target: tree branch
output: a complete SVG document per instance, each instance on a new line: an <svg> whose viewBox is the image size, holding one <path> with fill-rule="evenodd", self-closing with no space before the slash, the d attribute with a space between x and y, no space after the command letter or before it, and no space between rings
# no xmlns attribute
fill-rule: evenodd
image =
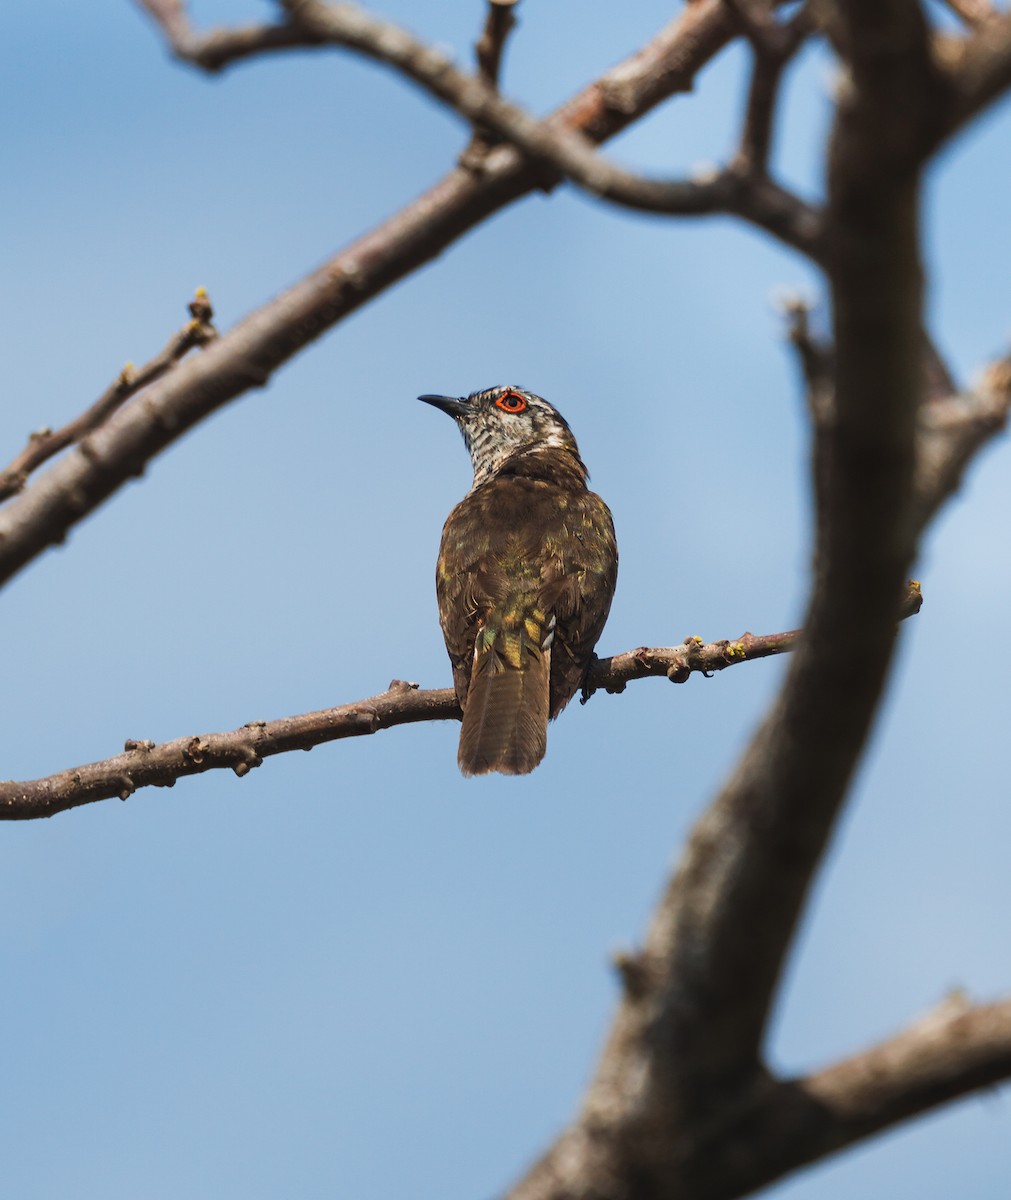
<svg viewBox="0 0 1011 1200"><path fill-rule="evenodd" d="M189 428L253 386L263 386L277 368L344 317L436 255L493 212L542 185L542 172L509 145L490 152L479 174L458 168L400 212L267 304L148 389L138 403L115 412L89 439L89 455L75 447L0 510L0 585L49 546L63 541L69 530ZM721 0L697 0L638 52L583 90L549 120L549 126L577 130L593 141L604 141L671 95L688 89L696 72L730 40L735 30Z"/></svg>
<svg viewBox="0 0 1011 1200"><path fill-rule="evenodd" d="M775 991L800 912L876 710L894 644L894 598L916 549L912 518L915 421L922 380L921 280L916 185L944 93L933 66L928 27L914 0L850 0L833 5L835 33L849 76L838 103L830 162L825 244L834 315L833 417L816 428L817 569L804 633L779 696L723 791L697 824L646 938L580 1118L513 1195L527 1199L591 1194L607 1200L621 1195L621 1180L636 1176L657 1194L709 1194L672 1189L669 1179L685 1177L678 1136L748 1097L764 1077L759 1055Z"/></svg>
<svg viewBox="0 0 1011 1200"><path fill-rule="evenodd" d="M987 442L1006 427L1011 411L1011 354L987 366L976 389L922 406L919 416L914 518L916 530L923 530L943 503L957 491L968 465Z"/></svg>
<svg viewBox="0 0 1011 1200"><path fill-rule="evenodd" d="M488 0L488 4L485 26L475 48L479 71L479 77L489 86L497 89L499 84L501 61L506 41L517 21L513 11L519 0Z"/></svg>
<svg viewBox="0 0 1011 1200"><path fill-rule="evenodd" d="M957 992L932 1011L888 1041L812 1075L799 1085L814 1104L830 1116L830 1124L823 1126L814 1158L888 1128L905 1119L976 1090L1011 1078L1011 999L988 1005L975 1006Z"/></svg>
<svg viewBox="0 0 1011 1200"><path fill-rule="evenodd" d="M922 533L943 503L957 491L966 470L983 446L1006 427L1011 411L1011 354L988 364L974 390L960 392L932 343L926 341L922 354L922 393L917 416L916 458L913 520L916 533ZM798 298L789 298L784 306L788 321L788 335L800 362L812 424L816 427L830 427L835 410L833 348L815 339L810 332L808 306Z"/></svg>
<svg viewBox="0 0 1011 1200"><path fill-rule="evenodd" d="M768 179L730 166L702 180L659 180L642 177L605 160L586 137L558 122L540 120L505 99L481 78L458 71L441 52L430 48L399 27L350 6L314 0L280 0L290 17L325 42L352 49L398 70L480 129L490 129L523 151L531 160L560 174L579 187L604 200L639 210L674 215L734 214L750 222L817 261L820 257L820 223L816 210Z"/></svg>
<svg viewBox="0 0 1011 1200"><path fill-rule="evenodd" d="M317 47L323 44L321 39L303 26L290 23L255 25L232 28L216 28L198 34L187 17L185 6L180 0L135 0L151 16L161 29L174 55L180 60L212 73L219 71L235 62L270 52Z"/></svg>
<svg viewBox="0 0 1011 1200"><path fill-rule="evenodd" d="M349 737L368 735L394 726L431 720L460 719L461 714L452 688L421 690L418 686L394 679L386 693L337 707L269 721L255 721L228 732L188 736L160 744L128 738L123 754L28 782L0 781L0 820L34 820L108 798L126 799L138 788L150 786L170 787L181 777L229 767L242 777L268 757ZM791 650L802 633L796 631L760 636L745 633L740 639L704 644L696 637L677 647L640 649L593 662L583 702L597 689L620 693L631 680L661 675L681 684L694 672L709 675L726 667ZM897 616L902 620L918 612L923 601L918 583L910 583Z"/></svg>
<svg viewBox="0 0 1011 1200"><path fill-rule="evenodd" d="M757 9L752 8L752 0L726 0L737 16L752 46L753 66L740 144L732 166L739 174L767 176L773 127L784 69L800 47L810 30L808 5L804 5L784 24L780 24L773 15L771 5L766 3Z"/></svg>
<svg viewBox="0 0 1011 1200"><path fill-rule="evenodd" d="M937 141L950 136L1011 87L1011 13L1003 12L981 20L966 39L947 39L939 43L938 57L952 93L952 100L942 128L938 132Z"/></svg>
<svg viewBox="0 0 1011 1200"><path fill-rule="evenodd" d="M804 1078L782 1080L759 1074L748 1091L727 1100L711 1117L676 1133L672 1156L655 1194L687 1200L725 1200L750 1194L791 1172L939 1106L1011 1078L1011 999L988 1005L972 1006L963 996L955 995L890 1039ZM545 1193L577 1200L572 1193L521 1188L512 1193L513 1200L531 1200Z"/></svg>
<svg viewBox="0 0 1011 1200"><path fill-rule="evenodd" d="M488 0L485 25L475 47L479 78L490 88L498 91L502 58L506 42L517 21L513 11L519 0ZM461 165L473 170L479 170L490 148L501 141L492 131L475 126L469 143L462 152L458 161Z"/></svg>
<svg viewBox="0 0 1011 1200"><path fill-rule="evenodd" d="M191 320L173 336L162 351L139 369L128 363L116 379L91 407L57 431L42 429L32 434L26 447L0 474L0 501L5 500L22 489L31 473L46 461L71 444L80 443L86 434L96 429L131 397L162 376L186 355L192 348L205 345L218 335L211 321L213 311L206 291L200 288L189 305Z"/></svg>

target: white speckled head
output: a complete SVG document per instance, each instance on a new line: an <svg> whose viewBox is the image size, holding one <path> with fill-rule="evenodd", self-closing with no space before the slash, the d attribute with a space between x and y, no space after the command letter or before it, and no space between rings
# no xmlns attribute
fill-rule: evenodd
<svg viewBox="0 0 1011 1200"><path fill-rule="evenodd" d="M495 475L509 458L528 452L550 448L566 450L578 457L578 447L566 421L551 404L537 394L516 386L496 386L459 398L425 394L418 398L453 416L462 433L472 460L475 487Z"/></svg>

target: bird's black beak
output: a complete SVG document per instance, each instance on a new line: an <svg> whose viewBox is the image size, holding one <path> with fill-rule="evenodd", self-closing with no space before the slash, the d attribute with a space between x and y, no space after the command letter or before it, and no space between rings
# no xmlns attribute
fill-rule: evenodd
<svg viewBox="0 0 1011 1200"><path fill-rule="evenodd" d="M456 419L465 415L470 411L470 407L465 399L432 394L419 395L419 400L432 405Z"/></svg>

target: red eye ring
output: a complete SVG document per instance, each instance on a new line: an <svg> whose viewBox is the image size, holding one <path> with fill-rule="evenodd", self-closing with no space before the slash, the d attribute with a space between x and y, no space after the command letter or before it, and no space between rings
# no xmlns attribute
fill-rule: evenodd
<svg viewBox="0 0 1011 1200"><path fill-rule="evenodd" d="M513 391L507 391L495 401L495 406L506 412L512 414L522 413L528 407L528 403L524 397Z"/></svg>

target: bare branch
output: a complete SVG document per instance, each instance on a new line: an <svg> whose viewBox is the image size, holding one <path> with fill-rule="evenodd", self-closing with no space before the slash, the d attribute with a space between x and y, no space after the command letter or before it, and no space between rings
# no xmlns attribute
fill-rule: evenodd
<svg viewBox="0 0 1011 1200"><path fill-rule="evenodd" d="M62 542L68 531L191 426L252 387L265 384L274 370L338 321L437 254L484 218L542 184L542 172L507 145L490 153L479 175L457 168L418 199L212 343L199 357L188 359L146 391L139 403L119 409L89 439L89 455L73 449L0 510L0 585L50 545ZM580 93L546 123L549 128L579 129L591 141L604 141L673 93L687 90L696 72L733 37L733 24L720 0L697 0L641 50Z"/></svg>
<svg viewBox="0 0 1011 1200"><path fill-rule="evenodd" d="M787 336L797 354L805 385L805 394L812 426L816 428L830 419L834 406L833 347L814 336L810 328L810 307L804 298L795 295L786 297L781 305L787 320Z"/></svg>
<svg viewBox="0 0 1011 1200"><path fill-rule="evenodd" d="M55 775L24 783L0 782L0 819L16 820L43 817L114 796L126 800L136 789L147 786L172 786L179 777L230 767L240 777L261 764L264 758L296 749L306 750L332 740L373 733L399 724L438 719L460 718L453 689L419 691L416 686L394 680L387 692L356 703L268 722L256 721L229 732L185 737L157 745L147 741L127 740L124 753L106 760L63 771Z"/></svg>
<svg viewBox="0 0 1011 1200"><path fill-rule="evenodd" d="M488 0L488 8L484 30L476 45L476 54L480 76L489 86L497 89L499 85L501 59L508 36L517 22L513 11L519 0Z"/></svg>
<svg viewBox="0 0 1011 1200"><path fill-rule="evenodd" d="M776 21L768 4L753 9L753 0L725 0L737 15L751 44L754 61L740 145L732 164L733 169L742 175L757 174L767 176L774 119L783 73L791 58L796 54L810 30L808 6L804 6L785 24Z"/></svg>
<svg viewBox="0 0 1011 1200"><path fill-rule="evenodd" d="M727 1200L748 1195L806 1165L950 1101L1011 1078L1011 999L976 1007L957 994L896 1036L805 1078L781 1080L760 1072L742 1093L725 1092L704 1117L690 1125L673 1125L662 1153L649 1162L649 1177L640 1176L643 1194L691 1200ZM609 1141L605 1130L576 1125L564 1134L557 1149L540 1161L523 1181L509 1192L509 1200L567 1200L630 1195L614 1166L617 1157L643 1150L631 1141L621 1146ZM630 956L618 964L627 988L644 986L642 963ZM591 1163L594 1190L581 1191L572 1186L570 1164Z"/></svg>
<svg viewBox="0 0 1011 1200"><path fill-rule="evenodd" d="M921 533L942 504L956 492L966 469L984 445L1006 427L1011 409L1011 354L990 364L985 368L975 389L960 393L933 343L924 338L922 349L922 398L919 406L916 446L914 529ZM809 329L809 309L802 299L790 296L783 305L788 321L788 336L797 351L805 382L805 391L813 426L830 426L835 414L833 347L814 338Z"/></svg>
<svg viewBox="0 0 1011 1200"><path fill-rule="evenodd" d="M484 28L475 48L479 78L492 89L498 91L502 57L507 39L516 22L513 11L519 0L489 0ZM479 170L490 149L502 140L492 131L475 126L470 141L461 154L459 160L460 165L472 170Z"/></svg>
<svg viewBox="0 0 1011 1200"><path fill-rule="evenodd" d="M793 931L875 712L894 646L894 598L915 551L912 518L915 422L922 381L921 283L917 213L918 169L937 119L939 88L922 11L912 0L850 0L833 6L837 36L850 80L840 95L830 163L825 245L834 305L834 418L816 429L817 570L804 631L780 695L725 788L697 824L644 942L634 988L626 992L581 1116L515 1193L517 1197L619 1196L622 1180L634 1175L656 1194L693 1194L670 1187L670 1172L685 1176L677 1135L749 1102L766 1083L759 1059L768 1016Z"/></svg>
<svg viewBox="0 0 1011 1200"><path fill-rule="evenodd" d="M652 676L665 676L674 683L685 683L693 672L708 676L735 664L780 654L792 650L803 635L803 629L767 635L756 635L746 632L736 639L705 643L698 637L687 638L681 646L661 648L642 647L613 657L597 659L590 671L582 700L584 704L597 688L612 693L622 692L629 681ZM903 620L919 612L922 605L922 593L918 581L910 581L897 612L897 619Z"/></svg>
<svg viewBox="0 0 1011 1200"><path fill-rule="evenodd" d="M968 465L987 442L1006 427L1011 409L1011 354L988 367L974 390L923 406L920 411L917 445L915 528L923 529L945 501L957 491Z"/></svg>
<svg viewBox="0 0 1011 1200"><path fill-rule="evenodd" d="M705 1037L698 1062L669 1062L678 1094L702 1069L710 1076L745 1071L757 1054L771 999L803 900L870 725L894 646L894 599L915 549L907 515L911 498L915 417L920 384L920 275L916 212L917 160L901 150L920 141L920 126L931 119L935 91L926 26L915 3L856 1L837 7L853 88L840 99L830 167L827 238L835 325L835 413L831 424L816 431L827 466L816 481L818 513L816 582L801 644L780 698L724 791L696 830L647 943L647 952L663 960L679 991L708 996ZM669 985L657 989L655 1019L674 1021L679 1040L702 1034L696 1009L681 1008ZM751 912L762 910L761 936L741 938Z"/></svg>
<svg viewBox="0 0 1011 1200"><path fill-rule="evenodd" d="M701 180L659 180L643 178L600 157L587 138L556 121L542 121L503 98L483 80L455 69L442 53L423 44L402 29L350 6L328 4L318 0L281 0L292 21L301 22L322 39L354 50L397 69L479 128L492 130L541 165L561 174L581 188L605 200L639 210L675 215L700 215L728 212L747 220L813 258L818 259L820 226L817 211L779 186L729 168Z"/></svg>
<svg viewBox="0 0 1011 1200"><path fill-rule="evenodd" d="M22 489L30 474L42 464L70 445L81 442L85 435L96 429L131 397L162 376L193 348L205 345L218 334L211 322L213 311L206 291L200 288L189 305L191 320L174 335L161 352L138 370L128 363L116 379L90 408L57 431L42 429L32 434L26 447L0 474L0 501L5 500Z"/></svg>
<svg viewBox="0 0 1011 1200"><path fill-rule="evenodd" d="M946 81L952 90L952 99L946 120L938 138L950 136L1011 87L1011 13L1003 12L980 22L966 39L939 39L937 57L943 68Z"/></svg>
<svg viewBox="0 0 1011 1200"><path fill-rule="evenodd" d="M306 750L333 740L370 734L401 724L461 718L453 689L420 690L417 685L394 680L386 693L338 707L270 721L255 721L229 732L184 737L160 744L129 739L123 754L28 782L0 781L0 820L36 819L115 796L125 800L141 786L173 786L180 777L228 767L241 777L268 757L297 749ZM707 675L726 667L791 650L800 635L799 631L757 637L747 633L733 643L726 640L706 645L697 638L689 638L681 647L642 648L593 663L583 701L597 688L620 693L631 680L663 675L675 682L685 682L694 671ZM919 585L911 582L898 615L902 620L918 612L922 602Z"/></svg>
<svg viewBox="0 0 1011 1200"><path fill-rule="evenodd" d="M290 23L255 25L232 28L215 28L202 33L196 31L189 21L184 4L179 0L136 0L139 6L148 12L160 27L174 55L182 61L213 73L235 62L268 52L317 47L323 44L321 39L303 26Z"/></svg>
<svg viewBox="0 0 1011 1200"><path fill-rule="evenodd" d="M819 1139L818 1157L951 1100L1011 1078L1011 999L988 1005L973 1006L961 993L955 993L939 1006L890 1040L812 1075L799 1085L811 1101L830 1118Z"/></svg>

